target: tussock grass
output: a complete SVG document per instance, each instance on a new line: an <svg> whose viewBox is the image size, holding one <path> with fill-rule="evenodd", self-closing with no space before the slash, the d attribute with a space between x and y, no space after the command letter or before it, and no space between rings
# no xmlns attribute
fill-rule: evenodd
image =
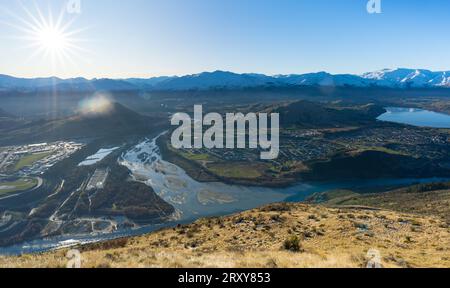
<svg viewBox="0 0 450 288"><path fill-rule="evenodd" d="M180 225L176 227L137 237L86 246L82 249L82 267L228 267L327 267L365 267L368 260L366 256L370 249L379 250L383 267L450 267L450 230L442 225L442 220L438 217L380 210L371 210L352 208L331 208L299 204L284 204L271 205L226 217L206 218L189 225ZM66 262L66 250L37 255L26 255L19 257L0 257L0 267L64 267ZM296 249L285 249L292 247Z"/></svg>

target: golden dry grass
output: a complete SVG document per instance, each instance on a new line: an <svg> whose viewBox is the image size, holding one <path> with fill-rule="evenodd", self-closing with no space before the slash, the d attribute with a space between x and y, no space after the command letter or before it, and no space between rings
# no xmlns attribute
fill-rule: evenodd
<svg viewBox="0 0 450 288"><path fill-rule="evenodd" d="M80 248L82 255L82 267L269 267L364 267L367 262L366 256L369 249L376 249L381 252L383 267L450 267L450 230L440 218L429 216L420 216L395 212L358 209L333 209L320 206L311 206L300 204L274 204L265 207L222 218L202 219L192 224L164 230L147 235L86 246ZM67 250L36 255L26 255L19 257L0 257L0 267L65 267L67 260L65 256ZM284 240L296 235L301 241L301 252L290 252L283 249Z"/></svg>
<svg viewBox="0 0 450 288"><path fill-rule="evenodd" d="M423 192L410 192L409 191L402 189L385 193L362 195L352 195L345 197L333 199L323 204L328 205L336 206L345 205L361 205L375 207L407 213L423 215L439 216L444 221L450 224L450 190L443 190Z"/></svg>

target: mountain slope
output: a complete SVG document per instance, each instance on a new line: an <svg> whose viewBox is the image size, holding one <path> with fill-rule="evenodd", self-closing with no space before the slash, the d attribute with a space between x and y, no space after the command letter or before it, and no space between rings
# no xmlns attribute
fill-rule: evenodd
<svg viewBox="0 0 450 288"><path fill-rule="evenodd" d="M310 197L309 203L321 203L328 206L338 207L347 206L367 206L399 211L405 213L411 213L429 216L438 216L445 224L450 225L450 182L448 183L434 183L420 184L404 188L401 188L383 193L367 194L359 194L352 191L340 191L340 193L333 191L318 193Z"/></svg>
<svg viewBox="0 0 450 288"><path fill-rule="evenodd" d="M278 267L298 268L303 267L366 267L368 260L368 251L375 248L381 255L381 264L385 267L450 267L450 260L447 256L450 245L450 232L437 217L423 216L374 209L356 208L347 208L333 209L320 206L297 204L274 204L264 207L226 217L203 219L189 225L181 225L173 229L168 229L142 236L89 245L80 248L83 260L83 267L226 267L234 268L265 267L273 268ZM67 260L66 256L67 250L35 255L27 255L20 257L0 257L0 267L65 267Z"/></svg>
<svg viewBox="0 0 450 288"><path fill-rule="evenodd" d="M431 159L424 157L412 157L412 156L373 150L364 150L362 151L356 151L341 153L332 156L330 159L313 161L308 164L310 170L303 174L304 178L312 181L331 180L341 181L345 179L350 180L372 179L407 178L420 178L445 177L449 175L450 169L444 165L448 162L448 158Z"/></svg>
<svg viewBox="0 0 450 288"><path fill-rule="evenodd" d="M141 115L117 103L109 103L103 111L80 111L77 115L67 118L49 121L40 121L29 123L3 135L0 143L16 143L25 142L30 143L44 141L44 142L51 141L84 138L119 137L130 135L144 135L152 132L156 126L161 124L160 120L150 117Z"/></svg>
<svg viewBox="0 0 450 288"><path fill-rule="evenodd" d="M374 122L378 116L386 112L382 107L375 105L366 105L361 107L350 109L338 109L314 102L306 101L298 101L287 106L276 109L274 112L280 114L280 123L282 127L300 126L301 127L315 127L324 128L348 126L356 126Z"/></svg>
<svg viewBox="0 0 450 288"><path fill-rule="evenodd" d="M23 124L23 122L22 120L7 112L0 108L0 131L8 129L9 130L13 129L17 127L21 124Z"/></svg>
<svg viewBox="0 0 450 288"><path fill-rule="evenodd" d="M0 107L0 118L10 118L13 116L11 115L2 109Z"/></svg>

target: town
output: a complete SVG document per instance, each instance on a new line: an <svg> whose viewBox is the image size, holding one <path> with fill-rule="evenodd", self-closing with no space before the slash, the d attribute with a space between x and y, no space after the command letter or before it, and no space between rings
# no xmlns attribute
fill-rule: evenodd
<svg viewBox="0 0 450 288"><path fill-rule="evenodd" d="M13 194L28 191L31 189L36 189L42 185L43 181L41 177L48 169L60 161L68 157L83 147L83 144L72 142L58 141L60 142L32 144L19 146L0 147L0 197L9 197Z"/></svg>
<svg viewBox="0 0 450 288"><path fill-rule="evenodd" d="M259 176L269 173L279 174L297 167L304 167L304 164L314 161L327 161L339 153L359 153L365 151L379 151L385 153L397 155L403 155L417 158L440 159L446 159L450 135L444 131L439 132L425 128L407 126L403 127L382 123L366 127L349 127L328 129L282 129L280 135L280 149L278 159L259 160L258 149L185 149L170 149L175 153L188 160L196 162L210 172L219 176L230 176L226 169L231 165L235 171L238 163L254 163L250 166L258 172L250 173L249 167L242 169L241 174Z"/></svg>
<svg viewBox="0 0 450 288"><path fill-rule="evenodd" d="M28 145L6 147L0 148L0 175L7 176L15 175L18 176L34 176L41 175L49 168L61 160L66 158L83 147L83 144L72 142L67 142L59 141L61 142L32 144Z"/></svg>
<svg viewBox="0 0 450 288"><path fill-rule="evenodd" d="M172 116L171 123L174 126L182 125L173 131L171 139L172 148L179 149L183 148L188 149L193 148L200 149L204 147L210 149L225 149L231 149L236 148L241 149L246 148L253 149L270 150L268 151L261 151L260 155L261 159L266 160L278 158L279 152L279 114L273 112L270 116L270 126L268 122L269 118L267 113L249 113L245 115L241 113L226 113L225 121L220 113L209 113L203 117L203 109L201 105L194 105L194 120L187 113L177 113ZM208 126L213 125L208 130L204 131L204 125ZM224 131L224 122L225 124L225 134ZM248 137L248 146L246 141Z"/></svg>

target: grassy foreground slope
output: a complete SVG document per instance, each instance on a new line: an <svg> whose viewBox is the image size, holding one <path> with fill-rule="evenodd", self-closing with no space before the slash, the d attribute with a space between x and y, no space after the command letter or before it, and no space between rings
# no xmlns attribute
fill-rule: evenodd
<svg viewBox="0 0 450 288"><path fill-rule="evenodd" d="M226 217L202 219L192 224L164 230L143 236L118 240L81 247L82 267L366 267L368 249L379 249L383 267L450 267L450 233L448 225L439 217L365 208L328 208L323 206L299 204L275 204ZM19 257L0 258L0 267L64 267L66 263L66 250L36 255L26 255Z"/></svg>
<svg viewBox="0 0 450 288"><path fill-rule="evenodd" d="M437 183L421 184L394 190L385 193L367 194L359 194L352 191L343 190L339 191L332 191L316 194L311 197L310 202L321 203L330 207L361 206L367 206L398 211L401 212L428 216L434 216L438 217L443 221L450 225L450 182L448 183Z"/></svg>

